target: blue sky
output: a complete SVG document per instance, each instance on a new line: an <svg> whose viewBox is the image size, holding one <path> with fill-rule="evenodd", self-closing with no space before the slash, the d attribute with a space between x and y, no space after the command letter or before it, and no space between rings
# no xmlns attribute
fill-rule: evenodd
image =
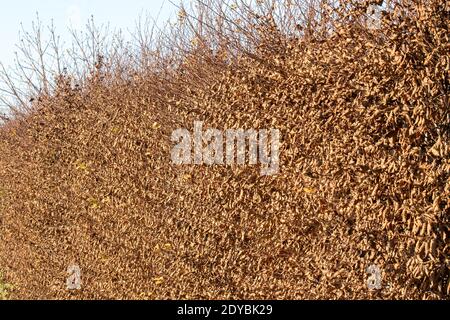
<svg viewBox="0 0 450 320"><path fill-rule="evenodd" d="M0 0L0 37L1 41L0 54L0 62L10 66L13 62L15 47L19 40L20 23L24 24L25 30L31 30L31 22L36 19L36 12L38 12L40 19L44 25L49 25L52 19L53 19L57 32L63 39L68 38L68 26L71 25L75 28L82 28L86 23L92 14L96 23L100 24L109 22L111 27L124 30L133 30L136 21L141 13L146 12L156 18L162 6L162 8L159 20L160 24L176 14L177 10L168 0L7 0ZM179 1L171 1L175 3L179 3Z"/></svg>

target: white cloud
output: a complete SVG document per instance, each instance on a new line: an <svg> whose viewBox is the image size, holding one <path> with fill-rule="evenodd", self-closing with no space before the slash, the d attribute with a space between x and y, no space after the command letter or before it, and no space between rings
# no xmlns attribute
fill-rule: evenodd
<svg viewBox="0 0 450 320"><path fill-rule="evenodd" d="M82 21L81 12L80 8L76 5L72 5L67 8L66 13L66 22L69 27L76 29L81 29L82 27Z"/></svg>

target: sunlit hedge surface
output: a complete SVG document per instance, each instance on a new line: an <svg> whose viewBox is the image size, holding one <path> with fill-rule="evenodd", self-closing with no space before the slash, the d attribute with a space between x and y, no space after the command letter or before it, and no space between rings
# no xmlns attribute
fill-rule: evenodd
<svg viewBox="0 0 450 320"><path fill-rule="evenodd" d="M402 0L383 4L375 25L366 3L335 2L255 1L251 7L241 3L227 6L221 1L208 1L191 8L181 8L176 25L153 41L150 47L136 37L139 49L123 49L118 57L113 50L99 53L81 77L67 71L47 81L51 84L0 129L0 269L14 286L12 297L23 298L252 299L449 299L450 132L449 83L449 1ZM279 128L282 137L280 174L262 178L258 166L173 165L170 159L172 131L181 127L191 130L195 120L211 128ZM82 290L66 290L67 267L75 263L81 267ZM366 269L373 264L383 272L380 290L368 290Z"/></svg>

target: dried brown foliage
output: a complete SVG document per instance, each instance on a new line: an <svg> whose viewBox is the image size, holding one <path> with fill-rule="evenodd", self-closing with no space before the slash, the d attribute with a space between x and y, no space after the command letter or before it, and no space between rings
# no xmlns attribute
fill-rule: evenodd
<svg viewBox="0 0 450 320"><path fill-rule="evenodd" d="M309 6L293 1L256 1L256 8L199 1L197 9L180 11L180 26L159 39L157 50L148 49L136 65L126 59L112 68L111 60L99 61L80 88L72 88L63 74L54 91L41 96L30 110L5 124L0 131L0 268L15 286L15 298L126 298L173 299L177 298L318 299L392 298L449 299L450 134L449 83L449 1L403 0L389 3L377 28L367 25L367 3L310 2ZM281 172L277 176L261 177L257 167L177 166L170 163L171 131L181 127L191 128L195 119L215 128L278 128L282 131ZM82 267L82 291L66 291L66 267L74 261ZM383 289L368 291L366 267L376 263L383 271Z"/></svg>

